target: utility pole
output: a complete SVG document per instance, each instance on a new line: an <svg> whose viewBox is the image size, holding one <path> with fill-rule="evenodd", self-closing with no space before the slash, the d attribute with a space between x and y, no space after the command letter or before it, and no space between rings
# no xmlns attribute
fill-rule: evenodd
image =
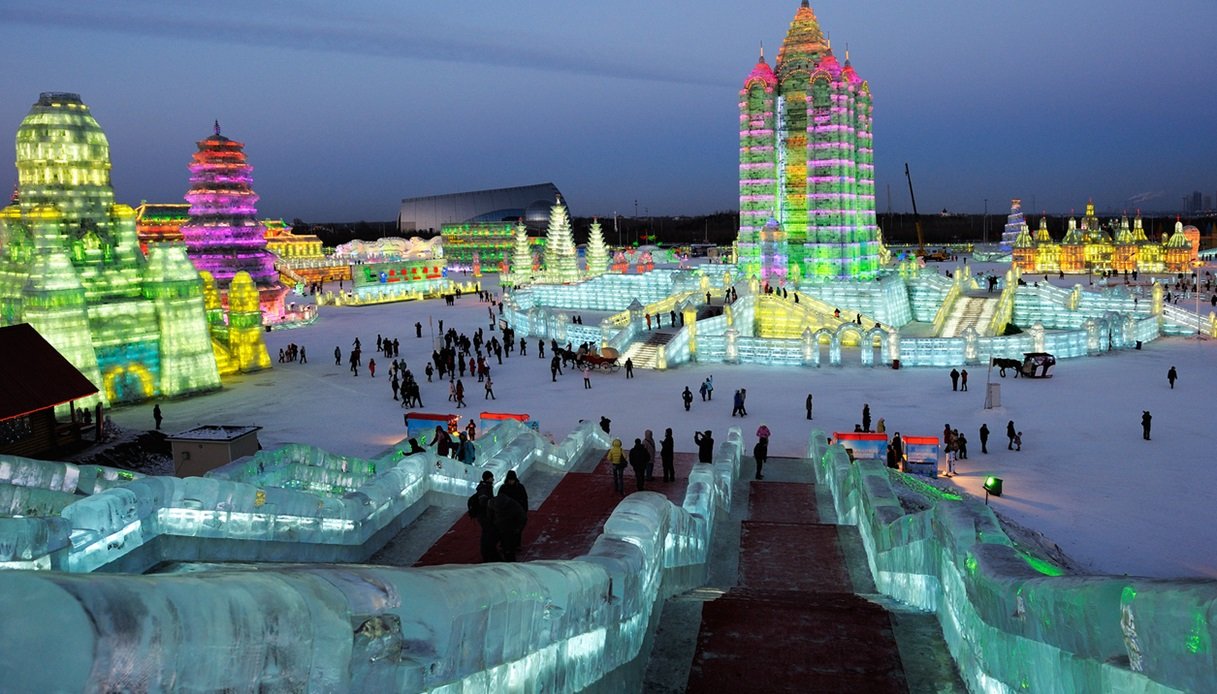
<svg viewBox="0 0 1217 694"><path fill-rule="evenodd" d="M986 197L984 200L984 213L982 227L982 243L988 243L987 232L988 206L988 200Z"/></svg>
<svg viewBox="0 0 1217 694"><path fill-rule="evenodd" d="M618 237L618 247L621 247L621 234L618 223L618 215L616 211L613 212L614 225L614 229Z"/></svg>

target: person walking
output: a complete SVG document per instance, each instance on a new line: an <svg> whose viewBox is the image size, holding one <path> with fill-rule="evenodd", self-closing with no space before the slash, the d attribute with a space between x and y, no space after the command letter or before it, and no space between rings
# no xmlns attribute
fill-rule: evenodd
<svg viewBox="0 0 1217 694"><path fill-rule="evenodd" d="M368 369L371 377L374 378L376 370L376 363L374 359L369 359Z"/></svg>
<svg viewBox="0 0 1217 694"><path fill-rule="evenodd" d="M416 334L416 338L422 338L422 325L420 321L415 323Z"/></svg>
<svg viewBox="0 0 1217 694"><path fill-rule="evenodd" d="M1167 377L1171 389L1174 389L1175 383L1178 377L1176 367L1172 365L1168 371Z"/></svg>
<svg viewBox="0 0 1217 694"><path fill-rule="evenodd" d="M755 477L756 480L763 480L763 467L767 459L768 437L758 437L758 440L754 447L753 452L756 466Z"/></svg>
<svg viewBox="0 0 1217 694"><path fill-rule="evenodd" d="M690 411L691 405L693 398L692 393L687 385L682 392L682 398L684 405L685 411Z"/></svg>
<svg viewBox="0 0 1217 694"><path fill-rule="evenodd" d="M958 388L958 384L960 376L960 372L956 369L951 369L950 376L952 384L952 390L957 392Z"/></svg>
<svg viewBox="0 0 1217 694"><path fill-rule="evenodd" d="M457 445L457 459L461 462L467 465L473 465L476 459L476 449L474 443L468 439L466 433L462 432L459 435L459 442Z"/></svg>
<svg viewBox="0 0 1217 694"><path fill-rule="evenodd" d="M607 454L607 459L610 465L613 478L614 489L619 495L624 496L624 470L627 463L623 445L620 439L613 439L609 450Z"/></svg>
<svg viewBox="0 0 1217 694"><path fill-rule="evenodd" d="M649 463L650 458L646 448L640 438L636 438L635 443L629 453L629 463L635 474L636 479L637 491L645 491L646 467Z"/></svg>
<svg viewBox="0 0 1217 694"><path fill-rule="evenodd" d="M1151 430L1152 417L1149 411L1143 411L1141 422L1143 430L1143 440L1151 440L1150 434Z"/></svg>
<svg viewBox="0 0 1217 694"><path fill-rule="evenodd" d="M708 388L707 382L703 381L699 389L702 401L704 402L707 400Z"/></svg>
<svg viewBox="0 0 1217 694"><path fill-rule="evenodd" d="M871 415L868 403L864 403L862 411L862 427L864 432L870 432L871 419Z"/></svg>
<svg viewBox="0 0 1217 694"><path fill-rule="evenodd" d="M624 364L626 378L629 379L634 378L633 371L633 365L632 358L627 358Z"/></svg>
<svg viewBox="0 0 1217 694"><path fill-rule="evenodd" d="M960 373L960 391L968 391L968 373L965 367Z"/></svg>
<svg viewBox="0 0 1217 694"><path fill-rule="evenodd" d="M660 454L662 462L663 474L663 482L673 482L676 480L674 467L674 442L673 433L671 428L666 428L664 437L660 443Z"/></svg>
<svg viewBox="0 0 1217 694"><path fill-rule="evenodd" d="M477 486L474 497L469 500L469 512L477 521L481 529L480 546L482 561L486 563L499 561L500 557L498 549L499 541L499 533L496 526L494 515L494 508L493 473L489 471L483 471L482 480Z"/></svg>
<svg viewBox="0 0 1217 694"><path fill-rule="evenodd" d="M494 393L493 388L493 382L490 376L488 374L485 379L484 386L484 399L497 399Z"/></svg>
<svg viewBox="0 0 1217 694"><path fill-rule="evenodd" d="M583 384L585 389L591 389L592 385L591 386L590 376L591 370L588 364L585 363L579 367L583 378Z"/></svg>
<svg viewBox="0 0 1217 694"><path fill-rule="evenodd" d="M806 420L813 420L813 395L808 392L805 403L806 411Z"/></svg>
<svg viewBox="0 0 1217 694"><path fill-rule="evenodd" d="M550 363L551 377L551 382L556 382L556 376L558 375L559 371L558 357L554 356Z"/></svg>
<svg viewBox="0 0 1217 694"><path fill-rule="evenodd" d="M1006 432L1009 441L1008 444L1008 450L1012 450L1014 445L1014 440L1017 434L1013 421L1009 420L1007 425Z"/></svg>
<svg viewBox="0 0 1217 694"><path fill-rule="evenodd" d="M704 463L711 463L713 458L714 442L711 430L707 430L703 432L696 432L694 437L695 443L698 447L698 452L699 462Z"/></svg>
<svg viewBox="0 0 1217 694"><path fill-rule="evenodd" d="M987 443L989 436L989 430L986 423L983 422L979 430L979 438L982 449L982 454L987 454Z"/></svg>
<svg viewBox="0 0 1217 694"><path fill-rule="evenodd" d="M955 433L956 439L956 448L959 459L964 460L968 459L967 446L967 440L964 433L956 431Z"/></svg>
<svg viewBox="0 0 1217 694"><path fill-rule="evenodd" d="M307 359L306 348L302 345L299 350L299 364L307 364Z"/></svg>
<svg viewBox="0 0 1217 694"><path fill-rule="evenodd" d="M526 510L514 497L505 492L507 485L506 481L500 488L498 495L493 499L493 520L498 537L502 561L509 562L514 562L521 542L522 534L527 519Z"/></svg>
<svg viewBox="0 0 1217 694"><path fill-rule="evenodd" d="M341 352L340 347L336 346L334 351L335 361L335 365L341 366Z"/></svg>
<svg viewBox="0 0 1217 694"><path fill-rule="evenodd" d="M713 375L708 376L705 382L706 388L706 399L712 401L713 392L714 388L713 379Z"/></svg>
<svg viewBox="0 0 1217 694"><path fill-rule="evenodd" d="M464 394L465 390L461 379L456 381L455 391L456 407L459 408L467 406L464 399Z"/></svg>
<svg viewBox="0 0 1217 694"><path fill-rule="evenodd" d="M656 445L654 440L652 431L648 429L644 431L643 444L648 454L648 461L645 467L645 475L647 481L653 481L653 469L656 458Z"/></svg>
<svg viewBox="0 0 1217 694"><path fill-rule="evenodd" d="M731 412L731 416L734 417L738 415L742 417L742 410L743 408L741 392L738 388L733 395L733 407Z"/></svg>
<svg viewBox="0 0 1217 694"><path fill-rule="evenodd" d="M155 422L155 426L156 430L160 430L161 428L163 418L161 409L159 403L154 405L153 412L153 417Z"/></svg>

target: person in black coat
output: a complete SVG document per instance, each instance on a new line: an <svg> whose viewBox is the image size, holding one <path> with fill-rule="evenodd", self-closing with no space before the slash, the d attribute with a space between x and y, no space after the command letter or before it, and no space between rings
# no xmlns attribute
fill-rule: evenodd
<svg viewBox="0 0 1217 694"><path fill-rule="evenodd" d="M960 375L959 370L951 369L950 376L952 384L952 390L957 392Z"/></svg>
<svg viewBox="0 0 1217 694"><path fill-rule="evenodd" d="M526 488L519 480L515 470L509 470L505 475L504 483L500 488L499 494L505 494L515 500L522 507L525 517L525 525L526 525L529 506L528 494Z"/></svg>
<svg viewBox="0 0 1217 694"><path fill-rule="evenodd" d="M756 469L755 480L764 480L762 472L764 464L767 460L768 439L764 437L760 437L757 443L754 447L754 457L756 464Z"/></svg>
<svg viewBox="0 0 1217 694"><path fill-rule="evenodd" d="M521 542L521 536L526 520L526 511L513 497L504 492L505 484L500 489L499 493L493 500L493 522L498 535L503 561L514 562Z"/></svg>
<svg viewBox="0 0 1217 694"><path fill-rule="evenodd" d="M674 442L672 428L666 428L664 437L660 443L660 454L662 462L663 474L663 481L668 482L674 482L676 479L674 468Z"/></svg>
<svg viewBox="0 0 1217 694"><path fill-rule="evenodd" d="M485 471L476 489L475 506L471 508L471 512L475 512L477 521L481 529L480 547L483 562L492 562L499 561L501 557L498 549L499 535L494 516L494 504L493 473Z"/></svg>
<svg viewBox="0 0 1217 694"><path fill-rule="evenodd" d="M1008 450L1012 450L1014 446L1014 440L1017 434L1013 421L1009 420L1007 426L1006 433L1009 441L1008 444Z"/></svg>
<svg viewBox="0 0 1217 694"><path fill-rule="evenodd" d="M986 423L982 423L979 432L979 436L983 454L987 454L987 443L989 435L989 430Z"/></svg>
<svg viewBox="0 0 1217 694"><path fill-rule="evenodd" d="M682 393L682 398L684 405L685 410L688 411L690 410L693 399L693 395L688 386L687 385Z"/></svg>
<svg viewBox="0 0 1217 694"><path fill-rule="evenodd" d="M1143 431L1143 440L1151 440L1150 434L1151 428L1152 417L1149 411L1144 411L1141 420Z"/></svg>
<svg viewBox="0 0 1217 694"><path fill-rule="evenodd" d="M704 463L712 463L714 448L714 442L711 430L707 430L704 432L695 432L695 443L698 447L698 452L699 462Z"/></svg>
<svg viewBox="0 0 1217 694"><path fill-rule="evenodd" d="M636 477L637 491L644 491L644 484L646 473L646 468L650 460L650 456L640 438L636 438L635 443L629 452L629 462L634 471Z"/></svg>
<svg viewBox="0 0 1217 694"><path fill-rule="evenodd" d="M870 432L871 419L871 415L868 403L863 405L862 414L862 426L864 432Z"/></svg>

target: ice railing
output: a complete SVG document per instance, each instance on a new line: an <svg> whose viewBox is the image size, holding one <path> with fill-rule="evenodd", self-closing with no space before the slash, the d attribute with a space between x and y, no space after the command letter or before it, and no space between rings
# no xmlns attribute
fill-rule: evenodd
<svg viewBox="0 0 1217 694"><path fill-rule="evenodd" d="M729 508L732 484L738 476L742 436L734 427L716 452L713 464L695 464L682 506L654 492L633 493L616 507L586 555L571 560L406 569L370 566L304 566L167 575L132 576L101 574L87 577L53 572L0 572L0 592L23 599L0 601L0 643L14 644L0 652L0 682L19 691L234 690L321 691L579 691L637 665L656 606L663 599L703 584L716 515ZM57 653L55 667L46 667L40 654ZM138 658L132 658L131 644L140 644Z"/></svg>
<svg viewBox="0 0 1217 694"><path fill-rule="evenodd" d="M1217 685L1217 659L1213 647L1217 632L1212 616L1217 610L1217 582L1206 580L1165 580L1101 576L1062 576L1057 569L1016 549L988 507L976 501L939 501L923 512L907 513L893 490L890 473L880 462L851 463L841 446L828 446L823 431L812 431L808 449L818 482L829 485L840 522L858 526L876 585L885 595L937 614L949 649L971 691L1106 692L1212 691Z"/></svg>
<svg viewBox="0 0 1217 694"><path fill-rule="evenodd" d="M128 571L142 571L160 561L172 560L175 550L158 540L169 536L214 541L185 543L186 560L232 559L234 555L250 561L357 561L376 551L372 539L392 524L411 519L425 507L428 492L469 496L485 470L490 470L500 482L510 468L522 474L537 461L565 468L590 448L607 449L608 441L591 421L581 425L557 446L515 420L504 420L478 438L478 461L472 466L428 452L406 457L404 441L378 459L368 460L338 456L300 445L263 453L230 466L227 473L245 479L146 477L68 504L58 517L28 519L0 519L0 527L11 530L0 535L0 568L47 568L75 572L89 572L113 565ZM376 473L357 488L340 496L283 488L269 484L300 477L301 470L331 471L339 459L359 468L375 467Z"/></svg>

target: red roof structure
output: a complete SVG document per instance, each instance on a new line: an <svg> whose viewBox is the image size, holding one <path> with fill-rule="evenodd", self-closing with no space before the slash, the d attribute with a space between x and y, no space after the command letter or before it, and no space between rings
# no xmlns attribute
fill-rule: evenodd
<svg viewBox="0 0 1217 694"><path fill-rule="evenodd" d="M99 389L68 361L28 323L0 328L0 421L23 416L95 394Z"/></svg>

